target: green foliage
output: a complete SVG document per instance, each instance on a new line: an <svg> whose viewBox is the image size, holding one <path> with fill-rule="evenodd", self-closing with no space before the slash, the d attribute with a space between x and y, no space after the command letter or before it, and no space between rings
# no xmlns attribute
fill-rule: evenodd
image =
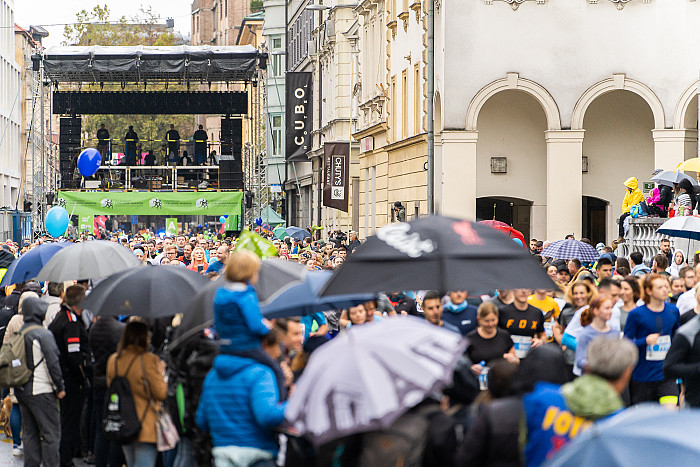
<svg viewBox="0 0 700 467"><path fill-rule="evenodd" d="M64 27L64 45L133 46L137 45L168 46L174 45L174 35L166 30L165 24L159 24L159 18L150 6L146 9L141 7L136 15L129 17L123 16L116 21L110 21L110 11L106 4L102 6L96 4L92 10L82 10L76 14L76 23ZM164 139L170 124L174 124L183 140L188 139L195 130L193 115L84 115L83 120L83 132L87 131L90 139L94 138L101 123L105 124L112 138L122 140L129 125L133 125L142 142L142 151L159 150L162 143L144 141L150 139ZM165 84L148 84L146 90L152 91L165 90ZM105 84L102 89L117 91L122 89L121 84ZM143 86L129 84L123 89L134 90L144 90ZM168 90L185 90L184 85L170 84ZM123 152L123 147L113 146L113 152ZM95 146L97 141L90 141L90 145Z"/></svg>
<svg viewBox="0 0 700 467"><path fill-rule="evenodd" d="M255 13L262 10L263 8L263 1L261 0L251 0L250 5L250 9L251 13Z"/></svg>

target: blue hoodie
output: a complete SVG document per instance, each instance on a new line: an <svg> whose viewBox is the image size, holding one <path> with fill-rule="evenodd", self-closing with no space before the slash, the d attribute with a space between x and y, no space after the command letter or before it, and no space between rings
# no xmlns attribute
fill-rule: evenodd
<svg viewBox="0 0 700 467"><path fill-rule="evenodd" d="M196 423L201 429L210 433L214 447L234 446L258 448L276 454L278 449L275 439L270 430L283 422L286 403L280 403L274 374L270 368L249 359L231 355L220 355L215 358L212 369L205 378L196 416Z"/></svg>
<svg viewBox="0 0 700 467"><path fill-rule="evenodd" d="M443 320L446 323L458 329L463 336L477 328L477 306L469 305L465 299L461 304L456 305L449 301L444 305Z"/></svg>
<svg viewBox="0 0 700 467"><path fill-rule="evenodd" d="M221 339L231 341L222 343L221 352L251 350L261 347L261 338L269 332L268 328L263 322L263 317L260 311L256 292L252 286L240 283L230 283L216 291L214 299L214 319L216 330Z"/></svg>
<svg viewBox="0 0 700 467"><path fill-rule="evenodd" d="M638 277L641 277L651 272L650 268L644 264L640 264L638 265L637 265L632 269L631 274Z"/></svg>

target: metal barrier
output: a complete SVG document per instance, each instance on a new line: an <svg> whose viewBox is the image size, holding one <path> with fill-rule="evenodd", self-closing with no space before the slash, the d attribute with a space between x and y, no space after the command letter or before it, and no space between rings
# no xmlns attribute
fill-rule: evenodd
<svg viewBox="0 0 700 467"><path fill-rule="evenodd" d="M191 190L219 190L219 166L177 166L173 165L145 166L136 166L116 165L114 166L102 166L94 176L84 181L82 188L87 189L120 190L176 191L180 189Z"/></svg>
<svg viewBox="0 0 700 467"><path fill-rule="evenodd" d="M642 253L645 263L650 264L654 256L660 252L659 246L662 239L670 239L672 252L678 249L684 252L687 262L692 265L694 253L700 249L700 241L669 237L657 233L658 228L669 219L654 217L634 219L630 218L629 229L625 238L625 243L620 244L617 249L616 255L628 258L631 253L637 251Z"/></svg>

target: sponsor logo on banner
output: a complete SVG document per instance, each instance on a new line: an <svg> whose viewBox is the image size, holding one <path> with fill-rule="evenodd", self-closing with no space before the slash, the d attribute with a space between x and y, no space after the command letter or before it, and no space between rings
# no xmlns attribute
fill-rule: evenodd
<svg viewBox="0 0 700 467"><path fill-rule="evenodd" d="M286 100L286 160L307 160L306 154L311 148L311 135L313 114L312 109L312 72L287 72L285 78Z"/></svg>
<svg viewBox="0 0 700 467"><path fill-rule="evenodd" d="M423 240L417 232L408 234L411 227L408 223L394 223L380 228L377 232L377 237L386 243L390 246L412 258L416 258L420 257L424 254L433 252L435 249L435 243L431 240L427 239Z"/></svg>
<svg viewBox="0 0 700 467"><path fill-rule="evenodd" d="M350 147L349 142L328 142L324 144L323 170L324 174L323 197L323 205L343 211L348 212L349 197L348 188L348 175L349 169Z"/></svg>
<svg viewBox="0 0 700 467"><path fill-rule="evenodd" d="M160 208L162 207L162 203L160 199L156 198L154 198L149 200L149 207L156 208Z"/></svg>

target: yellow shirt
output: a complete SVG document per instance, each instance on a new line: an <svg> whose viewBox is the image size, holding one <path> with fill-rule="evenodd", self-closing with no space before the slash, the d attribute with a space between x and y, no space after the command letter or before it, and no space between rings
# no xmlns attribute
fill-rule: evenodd
<svg viewBox="0 0 700 467"><path fill-rule="evenodd" d="M554 299L548 296L546 296L544 300L538 300L534 294L528 297L527 302L531 305L541 310L545 316L545 320L548 321L553 317L553 318L557 319L561 311L558 305Z"/></svg>

